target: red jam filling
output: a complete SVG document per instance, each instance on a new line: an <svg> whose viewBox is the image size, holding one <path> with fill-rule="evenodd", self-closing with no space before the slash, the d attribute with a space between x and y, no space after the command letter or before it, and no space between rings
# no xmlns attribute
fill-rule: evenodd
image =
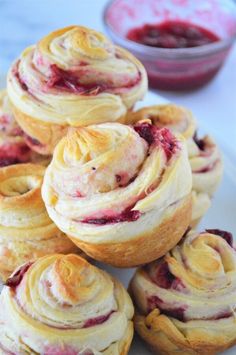
<svg viewBox="0 0 236 355"><path fill-rule="evenodd" d="M173 285L176 280L176 277L170 272L169 267L167 262L162 262L164 263L160 264L158 268L155 277L151 280L154 282L160 287L165 289L169 289L172 288Z"/></svg>
<svg viewBox="0 0 236 355"><path fill-rule="evenodd" d="M24 132L24 136L27 143L28 141L29 145L34 146L39 146L43 147L43 146L37 139L30 136L25 133Z"/></svg>
<svg viewBox="0 0 236 355"><path fill-rule="evenodd" d="M167 160L171 160L170 159L174 153L175 154L178 148L178 144L176 139L170 131L169 129L165 128L161 128L161 129L149 123L138 123L138 124L134 126L135 131L145 140L147 141L147 142L150 146L154 144L161 146L166 154Z"/></svg>
<svg viewBox="0 0 236 355"><path fill-rule="evenodd" d="M64 355L62 354L71 355L77 355L79 354L77 350L75 350L71 347L69 346L65 346L61 347L60 345L56 346L49 346L51 345L44 347L44 351L43 354L46 355ZM84 355L93 355L93 353L89 351L86 350L80 354Z"/></svg>
<svg viewBox="0 0 236 355"><path fill-rule="evenodd" d="M15 164L24 163L30 160L30 156L31 152L30 148L27 145L23 143L16 143L14 144L7 144L0 147L0 167L3 167Z"/></svg>
<svg viewBox="0 0 236 355"><path fill-rule="evenodd" d="M161 310L162 314L164 314L169 317L171 317L177 319L181 321L185 321L185 316L184 314L186 310L186 308L182 307L178 307L171 309L165 308L164 305L164 301L163 301L158 297L156 296L152 296L148 298L148 310L150 313L153 309L157 308Z"/></svg>
<svg viewBox="0 0 236 355"><path fill-rule="evenodd" d="M92 82L87 84L80 82L79 75L71 71L66 71L60 68L54 64L50 66L51 71L51 75L50 79L46 83L47 88L55 88L72 92L83 95L96 95L103 92L112 90L116 88L111 85L103 83L96 82ZM130 88L138 84L141 79L141 75L140 72L136 79L131 81L126 84L123 88Z"/></svg>
<svg viewBox="0 0 236 355"><path fill-rule="evenodd" d="M129 207L121 213L115 216L109 217L111 216L105 216L101 218L87 218L83 220L82 219L82 223L85 223L99 225L113 224L123 222L131 222L135 221L139 219L141 215L141 212L137 210L131 210L132 206L131 208Z"/></svg>
<svg viewBox="0 0 236 355"><path fill-rule="evenodd" d="M196 47L219 41L220 39L217 35L206 29L196 25L190 23L177 21L167 21L160 24L146 24L141 27L132 29L127 33L127 38L131 40L148 46L162 48L183 48Z"/></svg>
<svg viewBox="0 0 236 355"><path fill-rule="evenodd" d="M92 319L88 319L85 323L83 327L84 328L86 328L98 325L103 323L108 320L112 313L113 315L114 311L111 311L109 314L102 316L97 317Z"/></svg>
<svg viewBox="0 0 236 355"><path fill-rule="evenodd" d="M51 76L47 83L47 88L51 88L55 87L59 89L68 90L78 94L92 95L96 95L101 92L105 91L108 87L109 86L103 84L91 83L86 85L80 83L79 79L80 78L75 76L73 72L69 71L66 71L58 67L54 64L50 66L51 70Z"/></svg>
<svg viewBox="0 0 236 355"><path fill-rule="evenodd" d="M11 277L7 279L5 285L11 288L15 289L21 282L24 276L24 275L28 270L33 263L34 262L30 262L26 264L25 264L16 271Z"/></svg>
<svg viewBox="0 0 236 355"><path fill-rule="evenodd" d="M201 151L204 151L206 147L205 142L203 139L199 139L197 135L197 133L196 131L193 137L193 139L196 144Z"/></svg>
<svg viewBox="0 0 236 355"><path fill-rule="evenodd" d="M233 235L229 232L217 229L206 229L206 232L217 235L221 237L232 247L233 247Z"/></svg>

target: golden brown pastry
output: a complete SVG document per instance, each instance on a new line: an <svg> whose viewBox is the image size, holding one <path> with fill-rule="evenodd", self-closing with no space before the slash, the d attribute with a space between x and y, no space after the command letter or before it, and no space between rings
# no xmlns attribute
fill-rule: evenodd
<svg viewBox="0 0 236 355"><path fill-rule="evenodd" d="M45 165L49 163L51 157L46 157L38 154L29 148L24 139L24 133L18 125L14 119L9 100L5 90L0 90L0 167L6 166L14 164L33 162L34 163L38 163Z"/></svg>
<svg viewBox="0 0 236 355"><path fill-rule="evenodd" d="M203 354L208 355L216 354L236 344L236 324L235 320L236 302L236 252L233 246L232 234L224 231L215 229L199 233L191 230L185 238L164 257L139 269L131 281L130 288L136 306L135 327L140 336L149 344L155 353L174 355L174 354L191 355Z"/></svg>
<svg viewBox="0 0 236 355"><path fill-rule="evenodd" d="M187 141L189 159L193 175L193 191L192 195L193 199L192 222L192 226L196 225L207 211L211 204L211 199L219 184L223 173L223 165L221 155L217 146L211 137L207 135L200 139L197 136L197 126L195 121L191 112L183 107L172 104L168 104L166 105L157 105L143 108L135 112L132 112L127 115L127 123L134 123L141 119L150 119L154 125L160 128L166 127L175 133L181 133Z"/></svg>
<svg viewBox="0 0 236 355"><path fill-rule="evenodd" d="M72 241L88 254L94 258L119 267L130 267L151 261L163 255L177 243L189 225L191 216L191 200L192 178L185 145L183 138L174 136L167 128L160 130L147 121L138 123L133 127L117 123L106 123L70 131L67 136L62 139L54 151L53 159L46 172L42 192L43 197L49 215L62 231L71 237Z"/></svg>
<svg viewBox="0 0 236 355"><path fill-rule="evenodd" d="M102 34L82 26L71 26L51 33L39 41L37 45L27 48L12 66L8 75L8 93L14 109L14 113L19 124L28 137L28 144L36 151L43 154L50 154L58 141L66 133L68 126L85 126L97 123L122 120L127 111L132 108L135 103L143 97L147 90L147 76L143 65L131 54L122 48L114 46L112 42Z"/></svg>
<svg viewBox="0 0 236 355"><path fill-rule="evenodd" d="M27 261L47 254L58 253L69 253L77 250L76 246L62 233L50 219L45 208L41 195L41 187L45 168L39 165L33 164L19 164L6 167L0 169L0 277L4 280L9 276L16 267Z"/></svg>
<svg viewBox="0 0 236 355"><path fill-rule="evenodd" d="M6 354L11 353L22 355L33 354L56 355L127 355L133 335L133 324L131 320L133 316L133 307L130 297L120 282L105 272L88 263L85 259L73 254L65 256L57 254L40 258L34 262L23 265L8 279L0 297L0 346Z"/></svg>

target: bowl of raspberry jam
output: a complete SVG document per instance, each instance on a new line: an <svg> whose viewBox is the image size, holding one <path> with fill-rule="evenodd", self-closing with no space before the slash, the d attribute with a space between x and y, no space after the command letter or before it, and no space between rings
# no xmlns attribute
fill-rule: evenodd
<svg viewBox="0 0 236 355"><path fill-rule="evenodd" d="M127 49L143 62L148 74L150 87L162 90L187 91L200 88L212 80L222 67L228 55L236 37L236 3L232 0L112 0L107 6L104 12L104 23L109 34L115 43Z"/></svg>

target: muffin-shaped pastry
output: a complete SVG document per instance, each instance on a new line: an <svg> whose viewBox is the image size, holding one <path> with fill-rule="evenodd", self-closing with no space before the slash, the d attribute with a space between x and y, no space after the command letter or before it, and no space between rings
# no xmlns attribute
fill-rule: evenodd
<svg viewBox="0 0 236 355"><path fill-rule="evenodd" d="M236 252L233 246L233 239L231 233L212 229L199 234L194 231L189 232L187 236L182 239L180 243L162 258L139 269L131 281L130 288L136 306L135 327L140 336L151 346L155 353L192 355L196 354L213 355L230 347L236 343L236 324L235 320L236 302Z"/></svg>
<svg viewBox="0 0 236 355"><path fill-rule="evenodd" d="M57 254L43 257L31 263L25 264L20 268L8 279L0 297L1 312L0 317L0 348L7 354L18 354L25 355L30 354L59 355L127 355L133 335L133 324L131 320L133 316L133 307L130 297L120 282L105 272L88 263L85 259L73 254L65 255Z"/></svg>
<svg viewBox="0 0 236 355"><path fill-rule="evenodd" d="M39 165L33 164L20 164L1 168L0 171L0 277L4 280L9 276L16 267L27 261L47 254L58 253L69 253L77 250L76 246L59 230L49 217L45 208L41 195L41 187L45 168Z"/></svg>
<svg viewBox="0 0 236 355"><path fill-rule="evenodd" d="M23 132L14 119L9 100L5 90L1 90L0 93L0 167L6 166L14 164L25 163L31 162L38 163L45 165L49 164L50 158L38 154L29 148L24 139L24 134Z"/></svg>
<svg viewBox="0 0 236 355"><path fill-rule="evenodd" d="M53 149L60 138L65 135L68 126L82 126L111 121L121 121L128 110L132 108L135 103L143 97L147 90L147 76L143 65L131 54L122 48L114 46L112 42L102 34L93 30L80 26L71 26L54 32L46 36L35 46L27 48L12 66L8 75L8 94L13 105L14 113L18 122L28 137L27 142L35 151L44 154L52 153Z"/></svg>
<svg viewBox="0 0 236 355"><path fill-rule="evenodd" d="M94 258L119 267L130 267L151 261L163 255L179 241L189 225L191 217L191 194L192 182L191 169L188 161L187 152L183 138L175 136L167 129L159 129L147 121L138 123L133 127L117 123L107 123L71 130L59 143L54 152L53 159L46 172L43 185L42 194L50 217L81 249Z"/></svg>
<svg viewBox="0 0 236 355"><path fill-rule="evenodd" d="M210 136L204 136L201 140L197 136L197 126L191 112L183 107L172 104L165 105L157 105L143 108L135 112L129 113L127 116L127 123L134 123L141 119L150 119L154 125L160 128L167 127L174 133L181 133L187 141L188 153L193 175L193 191L192 195L193 199L192 220L192 226L196 225L207 211L211 204L211 199L219 184L223 173L223 165L220 153L218 147Z"/></svg>

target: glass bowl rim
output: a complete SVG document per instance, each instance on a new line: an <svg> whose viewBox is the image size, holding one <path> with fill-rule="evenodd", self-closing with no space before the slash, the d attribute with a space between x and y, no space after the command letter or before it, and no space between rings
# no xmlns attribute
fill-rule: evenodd
<svg viewBox="0 0 236 355"><path fill-rule="evenodd" d="M107 18L107 14L113 4L116 0L109 0L105 6L103 10L103 22L108 33L120 46L127 48L131 51L143 56L157 58L157 57L175 59L189 59L201 56L206 56L212 53L220 52L230 47L236 39L236 29L235 34L228 38L220 40L216 42L211 43L196 47L180 48L161 48L153 47L138 43L131 40L121 35L113 29L113 26L109 22ZM218 0L216 1L223 2L227 1L231 5L235 12L235 24L236 22L236 3L232 0Z"/></svg>

